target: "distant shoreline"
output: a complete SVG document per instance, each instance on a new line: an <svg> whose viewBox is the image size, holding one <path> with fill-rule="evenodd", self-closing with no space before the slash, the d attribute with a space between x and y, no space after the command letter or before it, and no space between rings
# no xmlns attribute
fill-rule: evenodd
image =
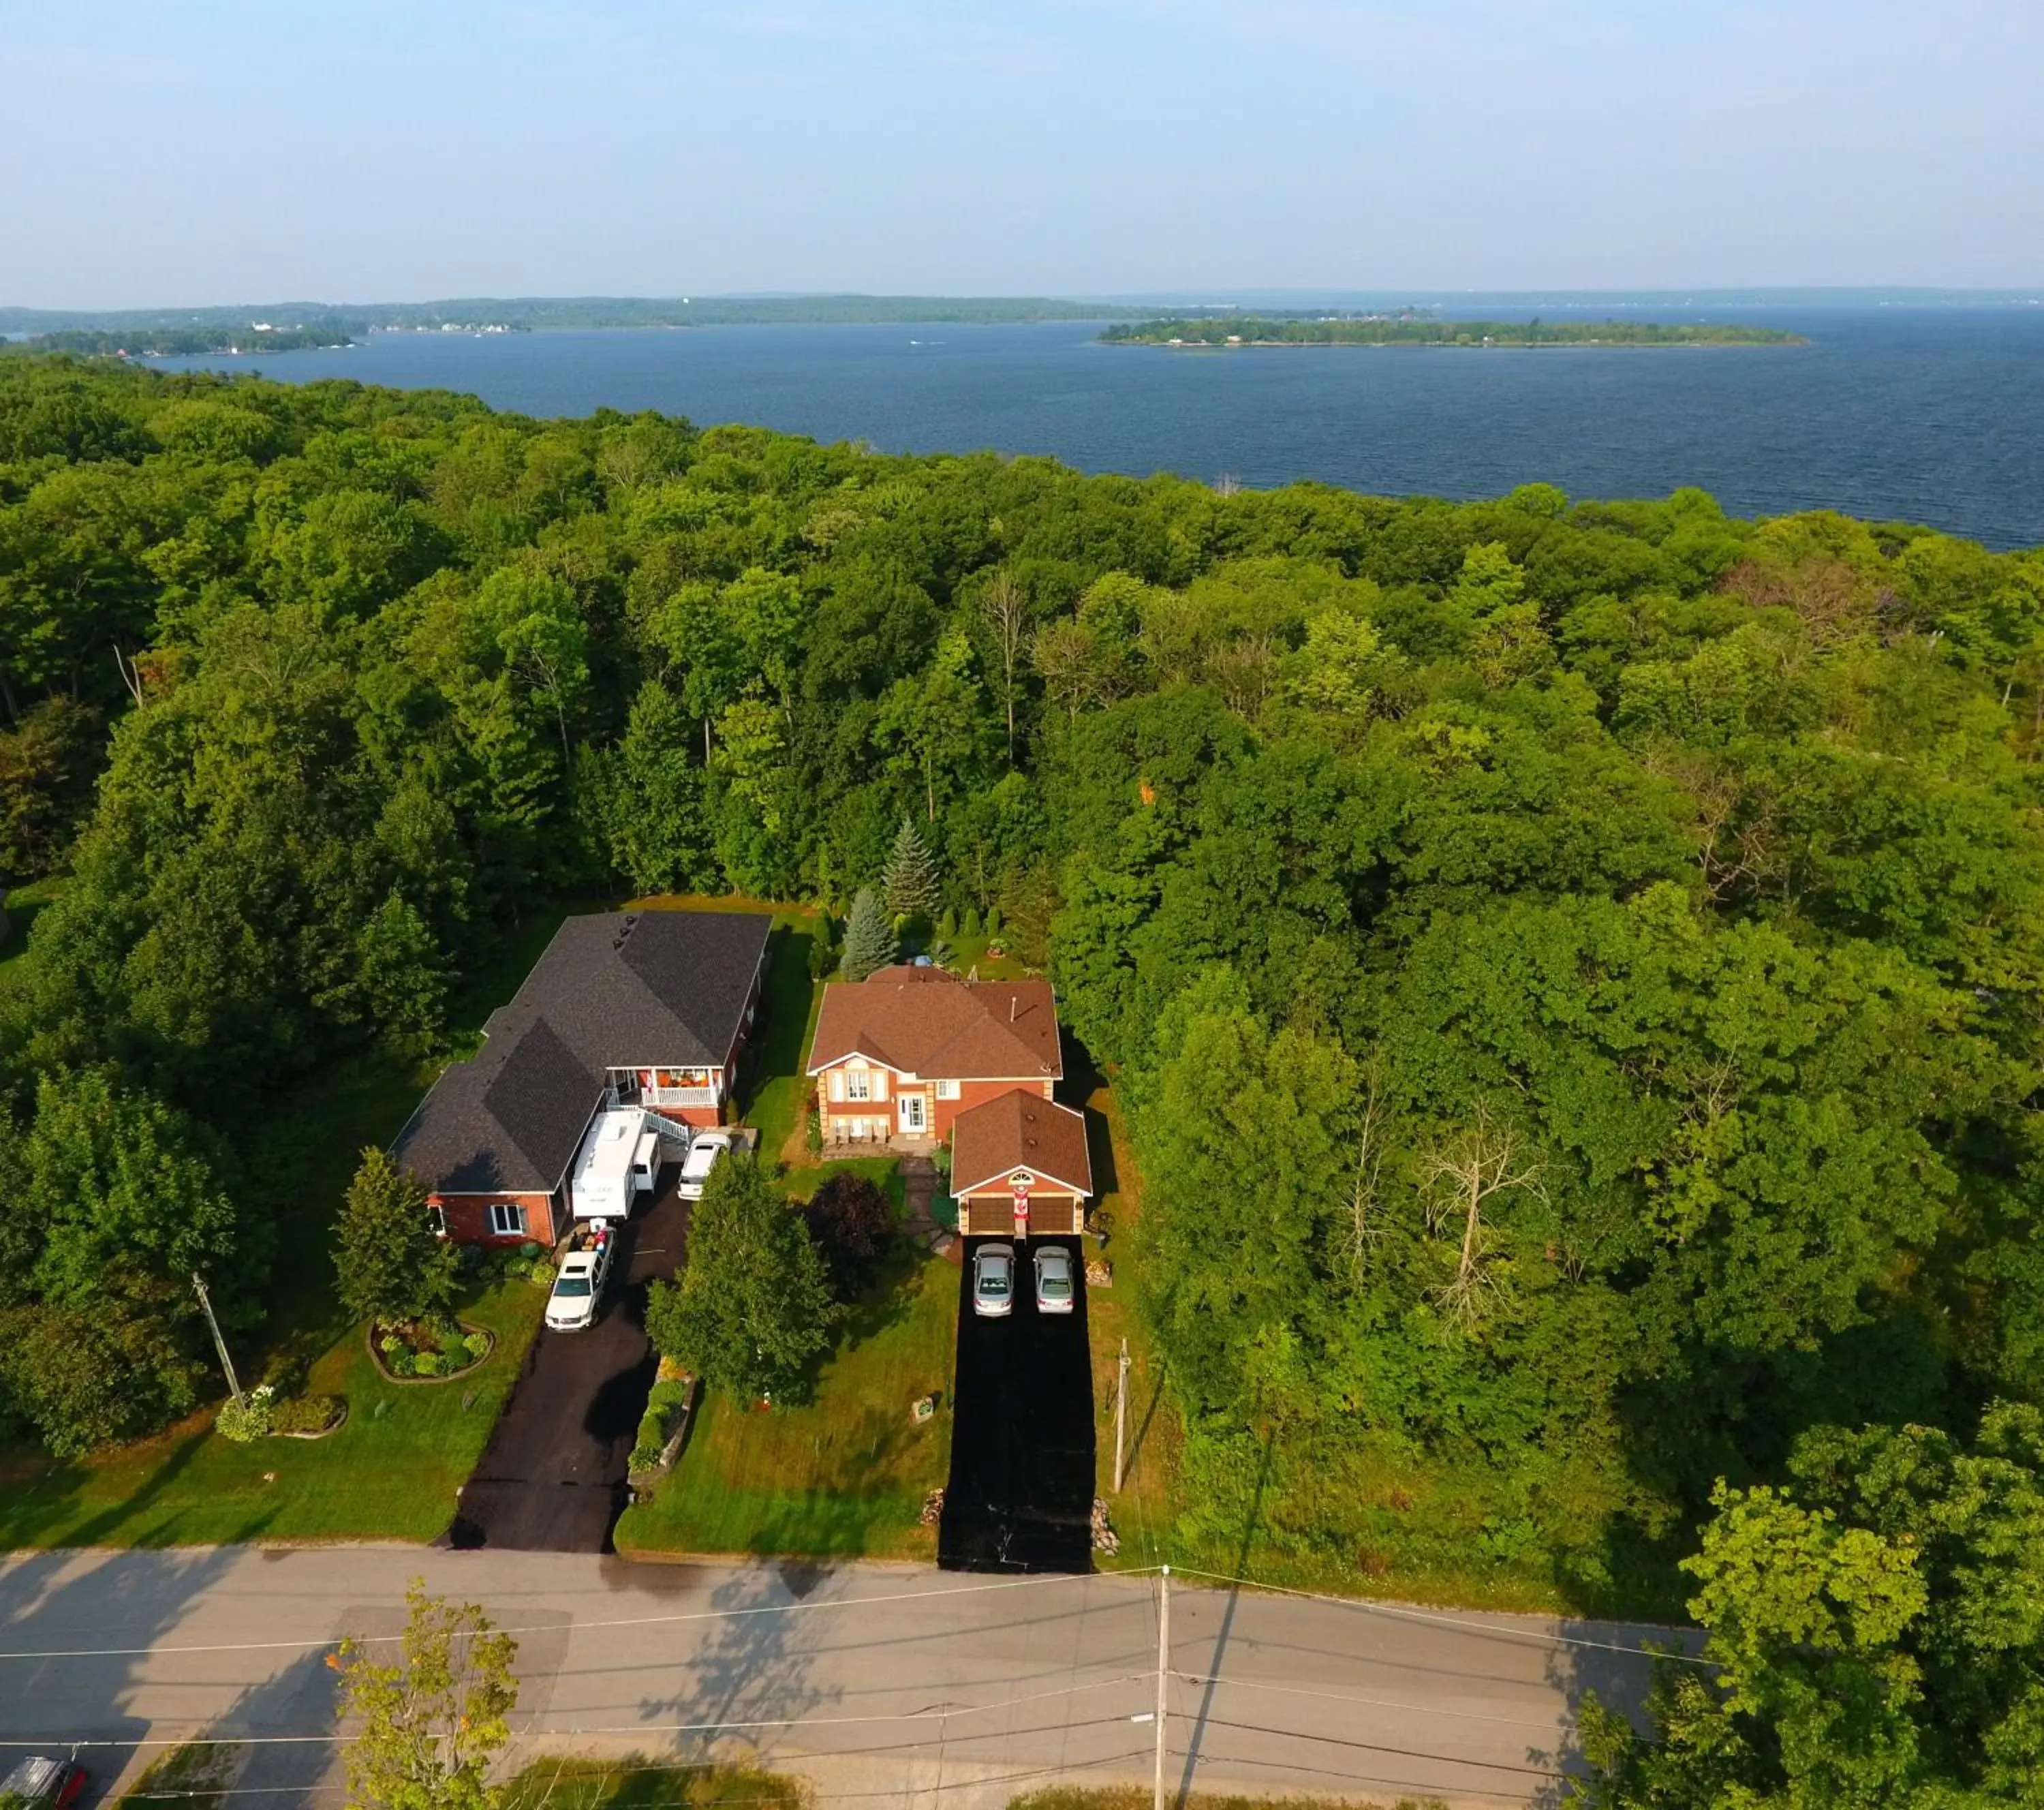
<svg viewBox="0 0 2044 1810"><path fill-rule="evenodd" d="M1179 317L1107 326L1098 336L1101 343L1193 352L1307 347L1399 347L1461 349L1545 349L1554 348L1642 349L1803 345L1806 338L1783 329L1715 323L1662 324L1644 321L1454 321L1412 313L1358 317Z"/></svg>

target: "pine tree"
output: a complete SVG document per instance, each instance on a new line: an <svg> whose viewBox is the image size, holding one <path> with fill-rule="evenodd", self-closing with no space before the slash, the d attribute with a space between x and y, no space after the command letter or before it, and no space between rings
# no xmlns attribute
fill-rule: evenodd
<svg viewBox="0 0 2044 1810"><path fill-rule="evenodd" d="M841 971L847 980L859 981L894 961L898 950L893 928L877 895L869 888L861 890L854 901L846 927Z"/></svg>
<svg viewBox="0 0 2044 1810"><path fill-rule="evenodd" d="M934 917L940 903L940 890L936 863L911 820L905 818L886 865L883 884L887 908L896 917Z"/></svg>
<svg viewBox="0 0 2044 1810"><path fill-rule="evenodd" d="M448 1305L455 1288L452 1249L436 1234L428 1209L425 1191L415 1176L399 1167L380 1148L366 1147L336 1224L334 1258L340 1299L351 1316L381 1324L411 1320Z"/></svg>

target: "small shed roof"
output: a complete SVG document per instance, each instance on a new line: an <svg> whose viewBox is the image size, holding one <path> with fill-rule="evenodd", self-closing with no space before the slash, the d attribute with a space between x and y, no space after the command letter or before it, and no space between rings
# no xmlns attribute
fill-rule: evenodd
<svg viewBox="0 0 2044 1810"><path fill-rule="evenodd" d="M1042 1181L1059 1184L1082 1197L1091 1197L1093 1185L1085 1118L1081 1112L1044 1100L1026 1089L1017 1088L958 1115L953 1130L952 1188L959 1196L1002 1182L1016 1170L1025 1169Z"/></svg>

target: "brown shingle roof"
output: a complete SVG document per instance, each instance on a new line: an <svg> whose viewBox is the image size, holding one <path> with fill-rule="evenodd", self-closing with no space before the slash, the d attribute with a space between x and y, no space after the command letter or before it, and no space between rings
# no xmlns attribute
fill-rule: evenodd
<svg viewBox="0 0 2044 1810"><path fill-rule="evenodd" d="M1062 1057L1052 989L1046 982L965 982L939 969L893 967L880 970L864 982L827 985L810 1055L809 1074L856 1052L897 1070L931 1079L1019 1079L1062 1077Z"/></svg>
<svg viewBox="0 0 2044 1810"><path fill-rule="evenodd" d="M1012 1170L1025 1167L1045 1180L1060 1182L1089 1197L1093 1186L1084 1115L1018 1088L959 1115L953 1129L952 1187L957 1194L1005 1178Z"/></svg>

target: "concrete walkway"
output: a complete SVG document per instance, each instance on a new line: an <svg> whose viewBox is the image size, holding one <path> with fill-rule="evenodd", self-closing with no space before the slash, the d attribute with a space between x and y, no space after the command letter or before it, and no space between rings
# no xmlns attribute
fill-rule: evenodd
<svg viewBox="0 0 2044 1810"><path fill-rule="evenodd" d="M0 1737L62 1747L76 1739L114 1743L83 1754L102 1783L140 1763L136 1743L207 1734L256 1736L236 1803L335 1806L332 1674L321 1644L344 1632L387 1637L400 1629L407 1580L477 1603L520 1640L521 1751L748 1755L811 1779L822 1802L995 1807L1037 1784L1150 1777L1157 1652L1157 1581L1151 1577L987 1578L899 1567L760 1564L643 1566L593 1554L358 1548L45 1554L0 1562ZM1635 1649L1646 1630L1243 1594L1173 1585L1168 1732L1170 1785L1381 1797L1430 1794L1470 1806L1553 1803L1584 1691L1634 1704L1648 1674Z"/></svg>

